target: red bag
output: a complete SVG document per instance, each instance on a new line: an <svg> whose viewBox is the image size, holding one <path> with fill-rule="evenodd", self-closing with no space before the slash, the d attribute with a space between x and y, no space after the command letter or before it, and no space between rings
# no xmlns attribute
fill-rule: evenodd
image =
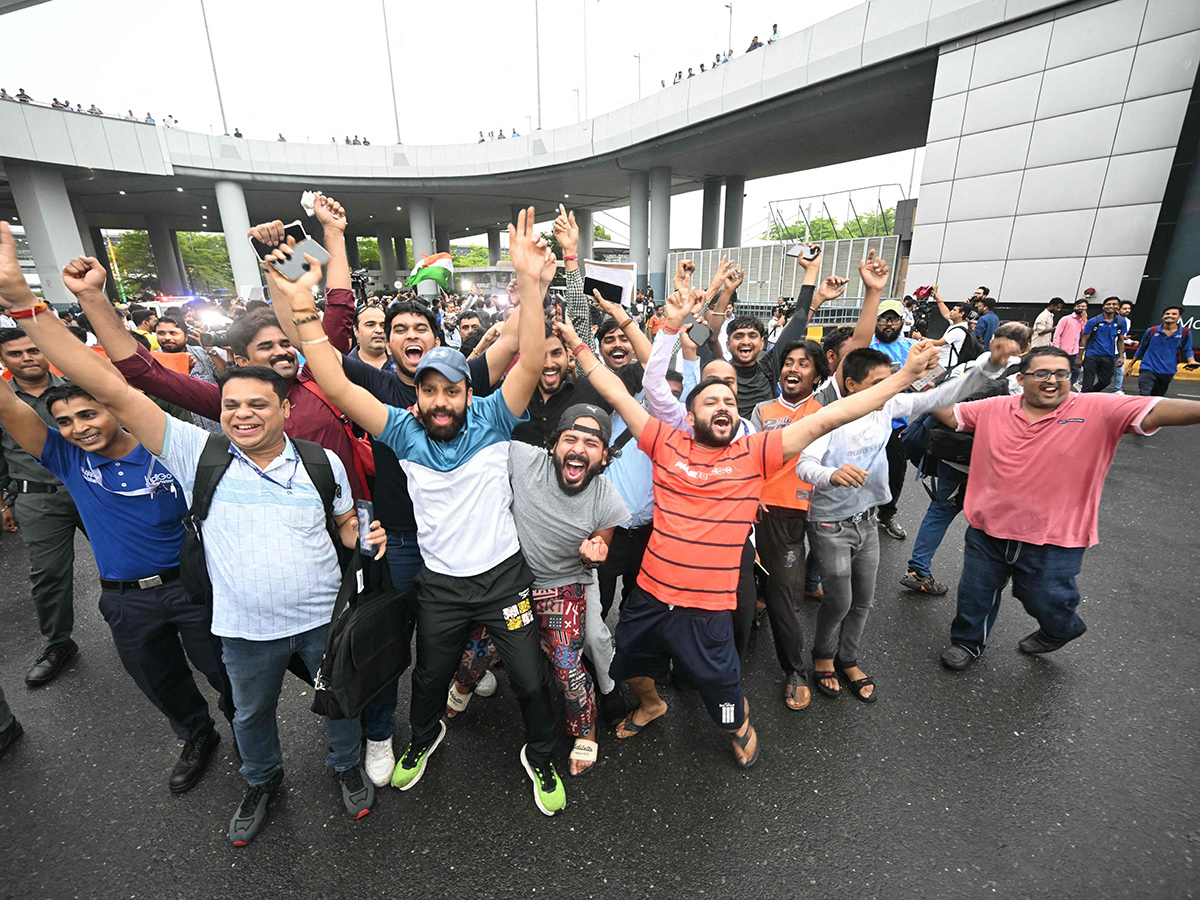
<svg viewBox="0 0 1200 900"><path fill-rule="evenodd" d="M298 383L320 399L342 424L345 429L352 448L355 467L362 485L365 499L371 499L367 478L373 478L375 474L375 465L370 440L366 437L360 437L355 434L353 424L348 417L329 401L317 383L310 379Z"/></svg>

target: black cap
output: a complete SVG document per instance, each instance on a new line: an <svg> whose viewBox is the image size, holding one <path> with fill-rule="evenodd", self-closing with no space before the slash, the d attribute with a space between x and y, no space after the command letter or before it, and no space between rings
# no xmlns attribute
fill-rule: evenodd
<svg viewBox="0 0 1200 900"><path fill-rule="evenodd" d="M560 417L556 431L560 433L569 430L577 430L598 436L606 446L611 442L612 424L609 414L599 407L591 404L580 403L570 406ZM575 426L575 421L580 418L590 418L595 419L599 426L598 430L588 425Z"/></svg>

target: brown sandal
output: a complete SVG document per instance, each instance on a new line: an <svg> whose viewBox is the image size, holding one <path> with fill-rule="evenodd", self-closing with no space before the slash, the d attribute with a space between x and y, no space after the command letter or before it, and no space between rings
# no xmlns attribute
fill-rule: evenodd
<svg viewBox="0 0 1200 900"><path fill-rule="evenodd" d="M784 702L788 709L797 711L807 708L811 702L812 692L809 687L806 674L790 673L784 687ZM798 705L794 705L799 687L805 687L808 692L807 697Z"/></svg>

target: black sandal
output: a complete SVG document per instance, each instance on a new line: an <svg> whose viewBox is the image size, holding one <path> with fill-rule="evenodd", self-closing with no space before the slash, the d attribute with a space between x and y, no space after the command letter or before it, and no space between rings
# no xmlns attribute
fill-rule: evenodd
<svg viewBox="0 0 1200 900"><path fill-rule="evenodd" d="M756 735L756 731L751 723L747 728L746 733L740 737L736 733L732 734L732 740L741 750L746 750L752 735ZM761 743L756 741L756 748L752 756L747 760L743 761L735 756L735 761L743 768L748 768L754 765L758 759L761 748Z"/></svg>
<svg viewBox="0 0 1200 900"><path fill-rule="evenodd" d="M793 711L799 711L805 709L811 704L812 692L808 682L807 673L790 673L784 685L784 700L786 708ZM802 705L793 706L786 701L796 700L799 687L805 687L808 691L808 698Z"/></svg>
<svg viewBox="0 0 1200 900"><path fill-rule="evenodd" d="M832 698L837 698L842 694L841 690L828 687L823 683L823 679L838 680L838 677L835 663L835 669L827 671L814 669L813 674L813 682L816 689L826 696Z"/></svg>
<svg viewBox="0 0 1200 900"><path fill-rule="evenodd" d="M858 666L856 662L847 665L835 659L835 671L847 680L852 693L862 702L871 703L876 702L876 694L873 690L867 697L862 694L862 689L868 686L874 687L876 683L869 677L852 680L845 670L849 668Z"/></svg>

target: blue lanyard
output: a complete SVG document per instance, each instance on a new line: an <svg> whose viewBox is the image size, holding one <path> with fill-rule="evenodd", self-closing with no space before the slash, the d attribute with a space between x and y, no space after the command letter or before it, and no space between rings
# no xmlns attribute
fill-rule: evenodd
<svg viewBox="0 0 1200 900"><path fill-rule="evenodd" d="M282 488L289 494L292 492L292 483L298 471L300 463L298 455L294 461L292 473L288 476L286 483L281 483L270 476L251 461L235 446L231 444L230 449L236 456L248 465L263 479Z"/></svg>

